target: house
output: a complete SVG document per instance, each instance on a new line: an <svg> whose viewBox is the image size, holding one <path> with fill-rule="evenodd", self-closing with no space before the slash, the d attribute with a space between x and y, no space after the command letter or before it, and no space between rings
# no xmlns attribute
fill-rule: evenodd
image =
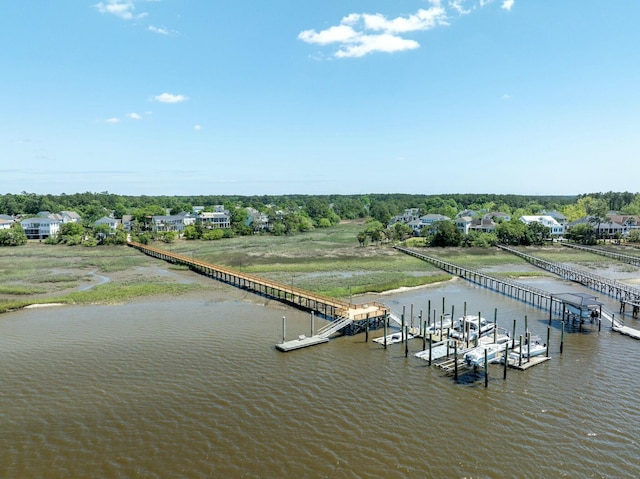
<svg viewBox="0 0 640 479"><path fill-rule="evenodd" d="M419 208L409 208L404 210L404 214L394 216L390 221L387 227L390 228L396 223L403 223L408 224L413 221L417 220L419 217Z"/></svg>
<svg viewBox="0 0 640 479"><path fill-rule="evenodd" d="M62 223L62 219L37 216L29 218L25 219L20 222L20 223L28 239L33 239L42 240L54 235L58 234Z"/></svg>
<svg viewBox="0 0 640 479"><path fill-rule="evenodd" d="M480 215L479 214L479 213L474 210L466 209L457 214L456 217L458 218L465 217L469 217L474 218Z"/></svg>
<svg viewBox="0 0 640 479"><path fill-rule="evenodd" d="M81 218L79 214L73 211L61 211L59 214L64 224L65 223L75 223L81 221Z"/></svg>
<svg viewBox="0 0 640 479"><path fill-rule="evenodd" d="M166 232L173 231L180 232L184 230L186 226L194 224L196 220L191 214L184 212L174 215L151 216L151 229L155 232Z"/></svg>
<svg viewBox="0 0 640 479"><path fill-rule="evenodd" d="M556 210L552 210L554 211L546 212L542 212L541 214L543 215L550 216L554 219L561 225L566 226L567 222L567 217L565 216L561 213Z"/></svg>
<svg viewBox="0 0 640 479"><path fill-rule="evenodd" d="M465 235L469 233L470 229L471 226L474 220L471 216L458 216L455 221L456 227L460 232L461 233Z"/></svg>
<svg viewBox="0 0 640 479"><path fill-rule="evenodd" d="M511 221L511 217L508 213L499 212L495 211L497 212L492 212L483 214L483 219L491 219L494 223L507 222Z"/></svg>
<svg viewBox="0 0 640 479"><path fill-rule="evenodd" d="M519 218L520 221L528 225L528 224L536 222L541 224L548 228L552 237L562 237L565 232L565 226L558 223L553 217L546 215L524 215Z"/></svg>
<svg viewBox="0 0 640 479"><path fill-rule="evenodd" d="M202 224L204 227L212 229L219 228L231 228L231 218L229 211L224 209L224 206L220 205L216 205L213 212L202 212L198 214L197 218L197 222Z"/></svg>
<svg viewBox="0 0 640 479"><path fill-rule="evenodd" d="M430 228L434 223L441 221L448 221L451 219L449 217L439 214L429 214L419 217L419 218L409 222L408 224L413 230L415 234L421 234L422 228L426 227Z"/></svg>
<svg viewBox="0 0 640 479"><path fill-rule="evenodd" d="M114 232L116 231L117 227L120 223L120 221L116 219L107 217L103 217L98 220L94 222L94 226L98 226L104 224L108 225L111 231Z"/></svg>
<svg viewBox="0 0 640 479"><path fill-rule="evenodd" d="M13 220L6 219L3 217L1 217L6 215L0 215L0 230L5 229L10 229L11 227L14 222Z"/></svg>
<svg viewBox="0 0 640 479"><path fill-rule="evenodd" d="M631 230L636 229L640 229L640 218L636 215L626 215L610 214L609 218L611 222L619 224L623 226L623 230L622 235L626 236Z"/></svg>
<svg viewBox="0 0 640 479"><path fill-rule="evenodd" d="M492 217L486 215L481 218L477 218L473 219L470 226L469 225L469 230L485 233L490 233L495 232L496 228L496 223Z"/></svg>
<svg viewBox="0 0 640 479"><path fill-rule="evenodd" d="M262 213L255 209L250 207L246 207L247 214L247 218L244 225L252 227L254 231L264 231L269 229L269 215Z"/></svg>
<svg viewBox="0 0 640 479"><path fill-rule="evenodd" d="M123 215L122 217L122 221L123 227L125 231L129 232L133 231L133 229L135 222L133 215Z"/></svg>

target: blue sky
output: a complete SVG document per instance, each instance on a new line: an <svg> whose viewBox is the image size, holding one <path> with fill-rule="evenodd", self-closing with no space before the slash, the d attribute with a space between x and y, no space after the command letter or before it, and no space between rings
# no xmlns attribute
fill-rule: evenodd
<svg viewBox="0 0 640 479"><path fill-rule="evenodd" d="M581 0L408 0L329 1L93 0L26 1L4 2L0 6L0 65L0 193L72 193L88 191L136 195L211 195L417 193L573 194L602 191L638 191L640 148L640 1L592 2Z"/></svg>

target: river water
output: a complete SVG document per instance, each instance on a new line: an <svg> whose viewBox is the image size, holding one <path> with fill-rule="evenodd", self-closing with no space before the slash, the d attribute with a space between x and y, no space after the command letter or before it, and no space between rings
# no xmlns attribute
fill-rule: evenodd
<svg viewBox="0 0 640 479"><path fill-rule="evenodd" d="M25 310L0 316L0 478L263 478L284 477L337 478L464 478L639 477L640 407L639 342L593 325L565 334L564 353L559 355L560 330L556 321L551 329L552 359L525 372L510 370L505 382L501 366L489 366L489 387L485 388L482 374L464 374L458 381L412 355L423 347L420 340L411 341L408 359L401 344L384 349L361 335L335 338L327 344L283 354L273 348L282 336L282 315L286 316L288 339L310 331L309 314L224 286L221 299L187 297L114 306L83 306ZM397 311L414 305L414 311L442 308L442 299L460 315L466 301L468 310L492 318L497 307L499 324L510 329L516 318L520 335L526 314L530 330L546 339L549 313L459 280L445 286L356 299L383 301ZM556 294L577 288L557 279L526 280Z"/></svg>

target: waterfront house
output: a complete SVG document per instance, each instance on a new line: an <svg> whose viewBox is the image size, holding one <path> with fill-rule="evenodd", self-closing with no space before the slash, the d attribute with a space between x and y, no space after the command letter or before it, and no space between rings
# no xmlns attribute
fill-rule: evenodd
<svg viewBox="0 0 640 479"><path fill-rule="evenodd" d="M247 218L245 222L245 226L250 226L254 232L261 231L265 231L269 229L269 216L266 214L260 212L254 208L248 207L246 208L247 214Z"/></svg>
<svg viewBox="0 0 640 479"><path fill-rule="evenodd" d="M185 227L194 224L197 219L190 214L185 212L182 212L176 215L167 215L151 216L151 229L155 232L168 232L172 231L179 232L183 231Z"/></svg>
<svg viewBox="0 0 640 479"><path fill-rule="evenodd" d="M98 226L104 224L108 225L111 231L115 232L117 228L120 223L120 221L116 219L107 217L103 217L98 220L94 222L94 226Z"/></svg>
<svg viewBox="0 0 640 479"><path fill-rule="evenodd" d="M417 219L410 222L408 224L413 230L415 235L420 235L424 227L431 228L434 223L441 221L448 221L451 219L449 217L439 214L428 214L422 216Z"/></svg>
<svg viewBox="0 0 640 479"><path fill-rule="evenodd" d="M10 229L12 225L14 222L11 218L11 220L0 217L0 230L3 229Z"/></svg>
<svg viewBox="0 0 640 479"><path fill-rule="evenodd" d="M200 212L197 217L197 222L202 224L206 228L212 229L221 228L231 228L231 217L229 211L224 209L224 206L220 205L216 205L213 212Z"/></svg>
<svg viewBox="0 0 640 479"><path fill-rule="evenodd" d="M28 239L34 239L41 240L57 234L62 223L62 219L36 216L31 218L23 219L20 223Z"/></svg>
<svg viewBox="0 0 640 479"><path fill-rule="evenodd" d="M565 232L565 226L558 223L553 217L546 215L524 215L519 218L519 220L527 225L534 222L539 223L543 225L549 229L551 237L559 238L563 236Z"/></svg>

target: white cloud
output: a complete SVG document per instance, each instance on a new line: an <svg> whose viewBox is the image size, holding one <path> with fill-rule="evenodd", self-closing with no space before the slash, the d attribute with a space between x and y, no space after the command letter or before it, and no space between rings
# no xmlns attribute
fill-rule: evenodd
<svg viewBox="0 0 640 479"><path fill-rule="evenodd" d="M163 35L169 35L170 32L166 29L161 27L157 27L152 25L151 24L148 28L149 31Z"/></svg>
<svg viewBox="0 0 640 479"><path fill-rule="evenodd" d="M507 101L505 100L509 100L511 99L511 95L506 93L501 96L501 99Z"/></svg>
<svg viewBox="0 0 640 479"><path fill-rule="evenodd" d="M110 118L104 121L107 123L112 124L114 124L119 123L120 121L119 119L114 117L115 118Z"/></svg>
<svg viewBox="0 0 640 479"><path fill-rule="evenodd" d="M390 53L394 52L419 48L419 43L413 40L405 39L401 37L388 34L382 34L380 35L364 35L359 38L357 43L344 45L337 51L335 55L340 58L360 57L373 52L385 52Z"/></svg>
<svg viewBox="0 0 640 479"><path fill-rule="evenodd" d="M134 112L127 114L128 118L135 120L141 120L142 118L143 117Z"/></svg>
<svg viewBox="0 0 640 479"><path fill-rule="evenodd" d="M465 9L464 4L466 0L451 0L448 2L450 7L458 12L458 14L462 15L466 15L471 13L472 12L472 8Z"/></svg>
<svg viewBox="0 0 640 479"><path fill-rule="evenodd" d="M107 0L106 3L101 2L95 5L95 8L102 14L112 14L126 20L130 20L134 18L135 6L132 0Z"/></svg>
<svg viewBox="0 0 640 479"><path fill-rule="evenodd" d="M161 94L154 97L154 101L155 100L162 103L179 103L188 100L188 97L180 94L175 95L166 92Z"/></svg>
<svg viewBox="0 0 640 479"><path fill-rule="evenodd" d="M514 1L516 0L504 0L501 7L503 9L510 11L514 4Z"/></svg>
<svg viewBox="0 0 640 479"><path fill-rule="evenodd" d="M201 131L202 128L201 125L197 124L195 125L194 126L194 130L199 131Z"/></svg>
<svg viewBox="0 0 640 479"><path fill-rule="evenodd" d="M394 52L415 49L419 47L419 42L405 38L401 34L432 29L438 26L447 25L447 14L441 4L441 0L429 0L430 5L429 9L420 9L414 14L389 19L380 13L372 14L366 14L353 13L345 16L337 26L332 26L319 32L312 30L306 30L297 35L299 39L307 43L322 45L339 44L338 49L334 56L342 58L351 57L360 57L375 52Z"/></svg>

